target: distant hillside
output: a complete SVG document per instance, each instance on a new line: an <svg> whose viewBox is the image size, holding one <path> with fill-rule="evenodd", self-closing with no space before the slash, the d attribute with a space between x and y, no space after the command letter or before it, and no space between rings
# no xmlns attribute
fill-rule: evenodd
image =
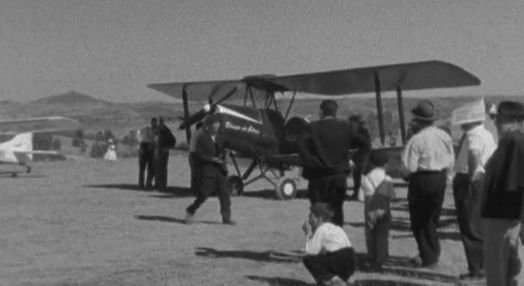
<svg viewBox="0 0 524 286"><path fill-rule="evenodd" d="M87 95L74 91L68 91L68 92L61 94L48 96L34 101L36 103L59 104L69 104L90 103L94 103L105 102L95 98L91 96Z"/></svg>

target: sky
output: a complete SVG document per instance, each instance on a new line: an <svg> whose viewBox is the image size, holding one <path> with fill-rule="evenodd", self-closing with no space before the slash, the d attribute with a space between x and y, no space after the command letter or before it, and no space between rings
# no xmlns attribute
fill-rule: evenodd
<svg viewBox="0 0 524 286"><path fill-rule="evenodd" d="M0 100L28 101L73 90L101 99L119 102L136 102L154 100L170 101L169 97L150 89L146 85L152 83L228 79L234 79L253 74L272 74L283 75L428 60L442 60L458 65L480 78L483 83L479 87L431 91L435 95L458 94L509 95L524 94L524 34L520 31L524 25L524 0L514 0L318 0L146 0L0 0ZM421 92L410 92L404 94L417 95Z"/></svg>

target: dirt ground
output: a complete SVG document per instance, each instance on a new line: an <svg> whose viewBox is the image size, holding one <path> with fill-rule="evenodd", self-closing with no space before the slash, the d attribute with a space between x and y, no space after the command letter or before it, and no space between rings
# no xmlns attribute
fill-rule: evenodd
<svg viewBox="0 0 524 286"><path fill-rule="evenodd" d="M250 186L243 197L233 197L233 217L238 223L237 227L221 225L217 198L212 198L198 211L193 225L183 225L185 209L194 199L188 188L189 174L186 156L178 154L170 157L169 176L169 192L164 193L139 191L136 187L138 166L136 159L122 159L110 165L101 160L78 158L60 162L42 162L33 165L33 173L16 178L0 178L0 281L1 285L281 285L315 285L313 280L302 265L297 254L303 247L305 242L301 227L308 214L308 202L302 190L299 198L289 201L278 201L274 199L268 183L261 182ZM447 195L441 219L442 227L439 231L443 250L440 268L431 271L417 270L405 266L408 259L416 254L416 245L409 228L405 186L397 186L399 200L394 203L394 221L390 238L390 253L393 266L383 273L357 272L354 278L357 285L453 285L457 283L456 277L467 270L464 255L456 225L451 194ZM365 245L363 229L363 203L347 201L345 205L345 229L362 262L365 253ZM300 186L305 188L305 182L301 181Z"/></svg>

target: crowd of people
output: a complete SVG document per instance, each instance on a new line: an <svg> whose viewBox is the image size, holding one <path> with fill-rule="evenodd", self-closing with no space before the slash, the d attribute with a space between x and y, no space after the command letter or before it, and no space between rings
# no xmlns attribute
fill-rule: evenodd
<svg viewBox="0 0 524 286"><path fill-rule="evenodd" d="M465 280L486 279L488 285L516 285L521 266L518 254L519 240L524 240L524 231L521 227L524 203L524 177L520 173L524 168L524 107L521 103L507 101L499 103L498 108L472 107L467 111L471 116L452 122L464 131L456 153L450 134L434 124L440 114L431 101L422 99L411 111L410 135L401 155L402 174L408 185L408 205L411 228L419 253L409 261L413 267L435 269L439 264L441 249L437 229L447 186L452 185L459 228L466 256L468 271L458 278ZM392 180L386 173L388 154L382 150L371 150L370 136L359 116L352 116L347 120L337 119L338 104L332 100L324 100L319 107L319 120L308 124L308 128L297 141L300 156L303 162L302 175L308 182L307 193L311 205L309 217L302 227L307 237L304 265L320 285L346 285L356 269L356 254L343 228L344 218L343 209L347 188L347 177L352 171L355 185L353 197L358 199L359 189L364 202L365 237L368 254L367 268L376 271L382 270L389 257L389 232L392 219L391 202L396 196ZM226 188L227 175L225 147L217 135L221 124L219 116L209 115L197 128L189 144L189 163L191 167L191 187L197 195L195 200L186 210L186 223L193 223L195 213L212 193L218 193L222 223L232 225L230 192ZM149 127L140 132L140 187L151 187L155 175L158 189L165 188L167 158L162 151L174 145L175 140L168 128L154 119ZM148 174L145 186L143 175L147 166ZM357 149L356 154L350 159L351 149Z"/></svg>
<svg viewBox="0 0 524 286"><path fill-rule="evenodd" d="M423 100L411 111L413 119L410 124L411 135L401 155L402 171L405 179L408 183L408 202L411 230L418 246L418 254L409 261L414 268L438 268L441 251L437 228L447 186L451 177L459 230L465 251L468 272L459 276L461 280L471 281L486 279L487 285L518 285L521 268L521 263L518 252L520 240L524 240L524 230L521 223L523 217L524 179L521 172L524 168L524 106L517 102L501 102L496 110L492 106L487 117L485 104L480 107L473 104L465 110L470 116L452 122L463 130L456 155L450 134L433 124L439 117L437 110L429 100ZM347 174L344 152L351 144L357 144L363 154L368 154L361 180L355 173L354 178L360 181L365 203L365 232L368 255L368 267L373 270L381 270L388 257L388 236L391 219L390 201L396 196L393 186L385 171L388 160L387 154L378 150L368 151L369 146L354 132L343 131L336 122L336 103L325 101L321 106L321 121L311 125L312 133L304 146L305 169L310 168L308 189L312 206L309 220L303 228L308 238L306 249L308 255L304 260L305 266L320 285L344 285L354 271L355 254L341 227L342 179L337 180L337 174Z"/></svg>

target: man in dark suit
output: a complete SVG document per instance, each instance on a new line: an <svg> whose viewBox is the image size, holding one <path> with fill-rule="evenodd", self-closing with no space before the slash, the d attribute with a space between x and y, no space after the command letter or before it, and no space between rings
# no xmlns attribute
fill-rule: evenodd
<svg viewBox="0 0 524 286"><path fill-rule="evenodd" d="M353 183L353 187L354 191L351 197L352 200L358 200L358 196L361 186L362 174L367 163L369 158L369 149L361 149L356 152L351 159L355 165L352 171ZM362 136L371 142L371 138L370 134L368 130L365 126L365 122L360 115L352 115L348 119L352 128L355 130Z"/></svg>
<svg viewBox="0 0 524 286"><path fill-rule="evenodd" d="M302 176L309 180L308 187L308 194L311 204L318 202L322 202L330 204L335 211L333 219L333 223L339 226L343 226L343 203L345 198L347 186L346 178L350 171L349 161L350 159L350 149L369 150L371 146L369 140L357 133L357 131L351 127L347 121L343 121L336 118L338 106L336 102L332 100L325 100L320 104L319 115L320 120L310 124L308 135L304 136L298 141L300 157L304 163Z"/></svg>
<svg viewBox="0 0 524 286"><path fill-rule="evenodd" d="M220 211L223 224L235 225L237 223L231 219L231 207L230 194L226 187L227 177L227 168L225 164L225 155L224 145L219 139L217 135L221 125L220 118L214 114L206 118L204 130L197 140L195 154L199 162L200 174L199 178L200 182L197 182L198 194L194 202L186 210L186 224L192 224L194 215L198 209L207 199L212 193L217 192L220 204Z"/></svg>
<svg viewBox="0 0 524 286"><path fill-rule="evenodd" d="M159 124L156 135L155 140L155 177L156 175L155 184L157 190L161 191L165 191L167 184L167 170L169 155L169 150L175 147L176 143L176 139L170 129L166 126L162 117L159 117Z"/></svg>

